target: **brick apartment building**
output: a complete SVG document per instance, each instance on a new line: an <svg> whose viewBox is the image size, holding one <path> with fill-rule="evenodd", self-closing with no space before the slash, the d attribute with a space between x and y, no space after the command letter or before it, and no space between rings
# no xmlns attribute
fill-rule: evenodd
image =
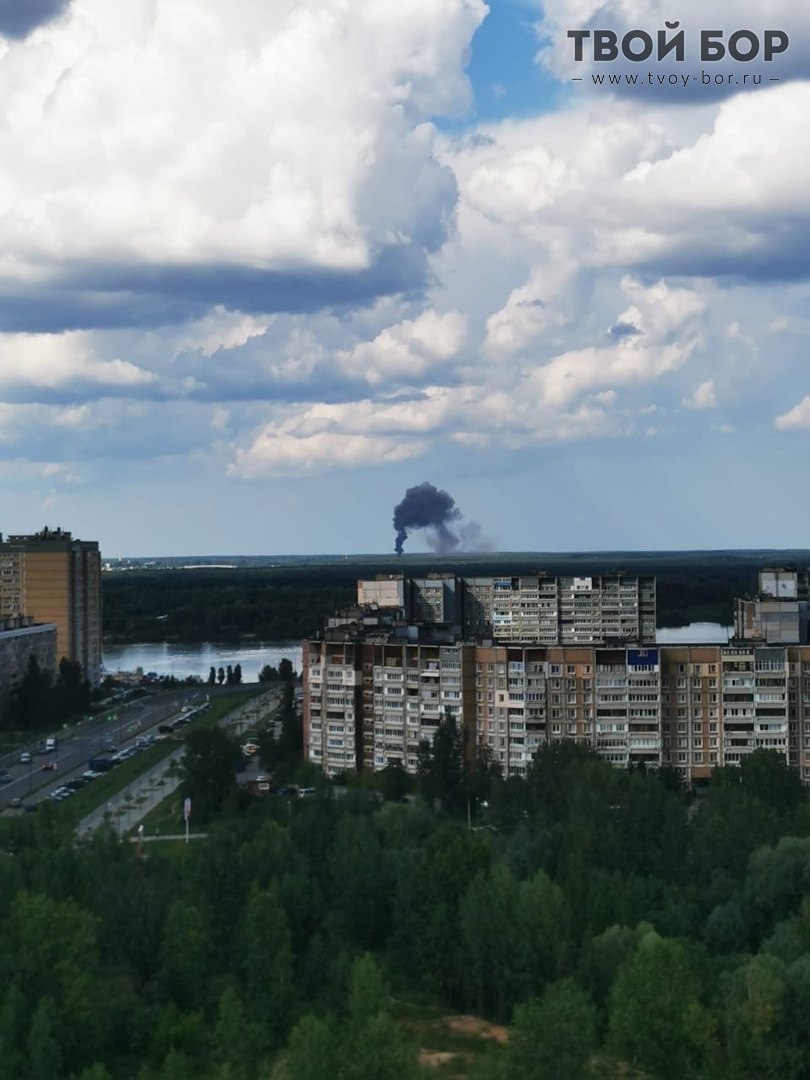
<svg viewBox="0 0 810 1080"><path fill-rule="evenodd" d="M0 619L26 617L38 624L54 624L57 631L56 650L57 662L63 657L80 662L85 676L95 685L101 678L101 563L98 542L74 539L69 531L46 529L32 535L12 535L5 538L0 533Z"/></svg>
<svg viewBox="0 0 810 1080"><path fill-rule="evenodd" d="M304 643L305 755L332 776L347 770L375 770L397 761L414 772L420 739L431 740L442 717L454 714L466 733L467 752L472 756L485 745L507 775L522 775L540 745L569 738L584 744L618 768L637 763L674 766L686 782L707 778L715 766L735 764L758 747L776 750L810 783L810 644L768 643L761 624L747 623L729 645L654 645L655 583L650 579L589 579L592 588L578 590L574 584L587 579L471 579L436 578L424 579L432 591L426 599L422 583L393 578L358 585L358 607L330 621L321 636ZM536 640L514 642L515 617L524 602L532 605L523 632ZM504 605L496 581L518 582ZM796 604L792 596L770 597L766 578L764 603ZM772 615L771 628L794 618L790 608ZM470 616L469 593L486 602ZM492 636L463 634L474 624ZM590 637L587 643L568 644L571 637ZM496 620L507 609L512 616L502 624ZM591 594L576 610L580 593ZM549 643L554 622L556 616L556 641ZM552 602L541 609L540 596Z"/></svg>

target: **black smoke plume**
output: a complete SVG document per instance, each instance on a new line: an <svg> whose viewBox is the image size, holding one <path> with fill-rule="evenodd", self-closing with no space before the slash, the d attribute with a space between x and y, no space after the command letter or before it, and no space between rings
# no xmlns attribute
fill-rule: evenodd
<svg viewBox="0 0 810 1080"><path fill-rule="evenodd" d="M424 530L427 541L432 550L443 554L462 548L480 549L484 546L480 538L481 529L476 522L466 521L448 492L438 489L427 481L406 490L403 500L395 507L393 522L396 533L395 550L398 555L402 555L404 543L414 531ZM463 522L457 528L450 528L455 522Z"/></svg>

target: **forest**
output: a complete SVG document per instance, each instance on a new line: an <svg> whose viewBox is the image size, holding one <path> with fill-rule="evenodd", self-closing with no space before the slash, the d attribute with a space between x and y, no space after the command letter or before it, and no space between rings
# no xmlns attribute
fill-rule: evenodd
<svg viewBox="0 0 810 1080"><path fill-rule="evenodd" d="M161 570L106 573L103 577L104 634L107 644L169 641L186 643L231 641L248 636L263 641L295 641L315 634L329 615L355 601L357 579L395 571L422 576L432 569L487 576L502 573L535 574L541 568L538 555L476 557L460 556L454 558L435 556L431 563L409 559L328 563L268 568ZM733 598L754 592L764 559L762 554L714 553L679 554L653 553L647 555L624 554L618 567L606 555L542 556L542 567L552 574L607 573L622 568L629 574L651 574L657 577L658 626L682 626L692 621L715 621L728 626L733 620Z"/></svg>
<svg viewBox="0 0 810 1080"><path fill-rule="evenodd" d="M340 789L321 777L314 798L248 797L223 784L209 805L205 840L145 844L143 854L108 830L77 840L56 806L4 822L7 853L0 858L0 1029L4 1074L25 1080L410 1080L460 1075L472 1080L582 1080L593 1077L729 1080L800 1080L810 1073L810 806L798 778L774 752L757 751L738 769L717 769L710 793L696 802L669 772L618 771L572 743L541 749L524 778L503 779L484 759L467 776L459 763L455 730L442 724L431 748L423 747L417 783L393 769ZM430 1006L508 1026L508 1041L437 1067L419 1059L426 1038L412 1011Z"/></svg>

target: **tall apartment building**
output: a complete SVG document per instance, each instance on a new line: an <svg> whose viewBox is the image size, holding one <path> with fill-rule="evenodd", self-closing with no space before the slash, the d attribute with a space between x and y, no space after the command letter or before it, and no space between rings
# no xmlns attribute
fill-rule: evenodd
<svg viewBox="0 0 810 1080"><path fill-rule="evenodd" d="M379 634L376 639L315 640L305 643L305 741L307 757L332 775L348 770L378 770L395 761L414 772L420 740L431 740L442 717L452 713L466 732L468 754L486 746L506 775L522 775L540 745L569 739L585 745L616 767L672 765L687 782L708 778L714 767L737 764L757 748L775 750L810 783L810 646L698 645L643 648L509 646L462 641L453 644L421 643Z"/></svg>
<svg viewBox="0 0 810 1080"><path fill-rule="evenodd" d="M656 643L656 605L655 578L650 577L632 578L619 573L607 576L557 577L461 577L450 574L433 574L421 579L381 577L374 581L358 581L358 605L374 602L383 607L402 609L402 617L420 626L458 626L458 636L516 643L585 645L609 643Z"/></svg>
<svg viewBox="0 0 810 1080"><path fill-rule="evenodd" d="M101 564L98 542L73 539L72 533L45 528L38 534L0 537L0 618L26 616L41 624L54 624L57 630L56 651L58 659L64 657L80 663L86 677L93 683L99 682L101 670Z"/></svg>
<svg viewBox="0 0 810 1080"><path fill-rule="evenodd" d="M728 645L657 645L611 642L616 619L622 627L622 579L599 579L598 589L590 588L590 622L566 621L566 609L576 609L575 579L537 579L536 591L520 578L517 589L504 584L515 579L463 579L462 600L466 605L471 591L493 607L493 617L509 614L510 622L491 637L458 634L456 626L409 622L407 610L396 606L370 615L357 608L350 619L335 619L322 636L304 644L305 742L307 756L332 775L348 770L375 770L397 761L414 772L420 740L431 740L442 717L454 714L466 734L467 754L474 755L485 746L506 775L521 775L542 744L570 739L583 744L616 767L672 765L687 783L708 778L715 767L739 764L744 756L759 748L777 751L810 784L810 646L795 642L779 644L739 635ZM546 619L544 643L529 640L538 627L533 609L517 618L523 599L557 615ZM800 603L783 579L765 578L766 589L777 590L782 603ZM640 611L654 604L654 586L642 580L634 586ZM571 643L565 638L597 631L609 639L598 643ZM500 580L509 602L498 609ZM528 635L528 640L511 642L505 634ZM769 604L774 598L765 591L760 599ZM397 594L407 600L407 582ZM628 587L625 603L632 604Z"/></svg>
<svg viewBox="0 0 810 1080"><path fill-rule="evenodd" d="M735 637L744 640L754 640L772 644L807 644L810 640L808 636L808 595L810 591L809 572L784 569L766 569L759 573L759 589L755 598L735 600Z"/></svg>

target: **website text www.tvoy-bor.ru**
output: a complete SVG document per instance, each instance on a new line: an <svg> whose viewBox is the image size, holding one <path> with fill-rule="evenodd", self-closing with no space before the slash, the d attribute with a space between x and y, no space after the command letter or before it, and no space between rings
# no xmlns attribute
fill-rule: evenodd
<svg viewBox="0 0 810 1080"><path fill-rule="evenodd" d="M596 85L617 86L621 85L660 86L671 85L686 88L695 83L703 85L742 85L747 86L763 84L763 75L754 73L743 73L713 74L704 70L698 75L691 74L625 73L591 73L591 81ZM766 77L765 82L778 82L778 78ZM582 77L571 81L585 81Z"/></svg>

